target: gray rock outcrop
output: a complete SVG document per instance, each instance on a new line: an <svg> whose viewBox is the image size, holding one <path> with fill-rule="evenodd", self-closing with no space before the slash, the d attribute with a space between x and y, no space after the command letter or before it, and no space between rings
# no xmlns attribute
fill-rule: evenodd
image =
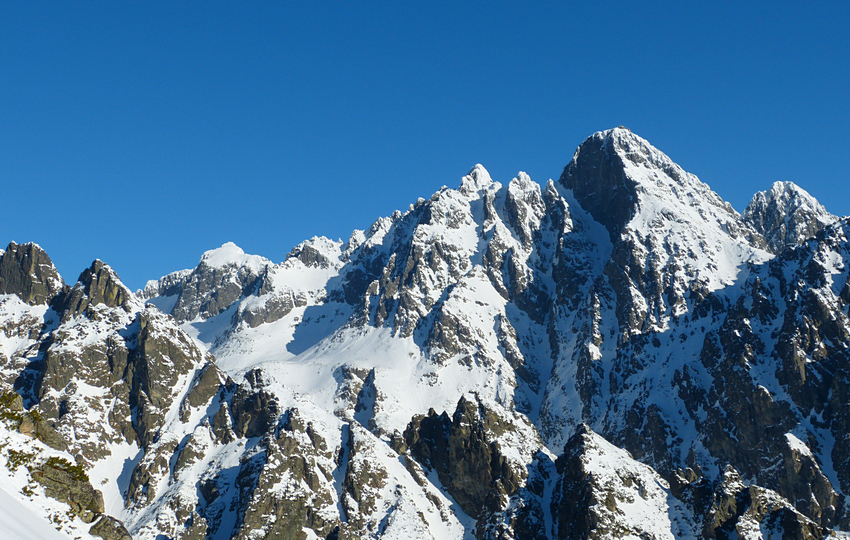
<svg viewBox="0 0 850 540"><path fill-rule="evenodd" d="M11 242L0 257L0 294L16 294L25 302L32 305L48 303L65 289L65 285L49 257L38 245L31 243L21 245Z"/></svg>

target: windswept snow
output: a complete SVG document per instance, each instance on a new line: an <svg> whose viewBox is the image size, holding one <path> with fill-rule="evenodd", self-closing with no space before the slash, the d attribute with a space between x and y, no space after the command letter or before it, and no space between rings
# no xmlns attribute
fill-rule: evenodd
<svg viewBox="0 0 850 540"><path fill-rule="evenodd" d="M268 265L272 262L263 257L255 255L248 255L233 242L227 242L218 248L205 252L201 258L201 263L214 267L222 267L230 265L241 267L245 267L257 271Z"/></svg>
<svg viewBox="0 0 850 540"><path fill-rule="evenodd" d="M7 493L4 489L0 486L0 530L2 534L3 540L70 540L71 537L58 531L51 526L48 521L38 514L38 508L33 509Z"/></svg>

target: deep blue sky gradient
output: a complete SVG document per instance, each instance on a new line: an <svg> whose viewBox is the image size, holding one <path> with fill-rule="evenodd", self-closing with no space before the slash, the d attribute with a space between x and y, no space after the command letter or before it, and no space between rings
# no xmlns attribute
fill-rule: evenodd
<svg viewBox="0 0 850 540"><path fill-rule="evenodd" d="M474 163L482 162L496 180L506 183L522 169L539 182L558 177L579 143L593 132L625 124L699 177L741 211L755 191L766 189L776 180L793 180L817 197L835 214L850 215L850 3L732 2L643 3L639 2L368 2L159 2L0 2L0 175L4 204L0 241L37 242L46 249L69 283L96 257L112 265L132 289L171 271L195 266L202 252L232 240L245 249L280 262L299 241L317 234L346 239L350 233L447 185L455 188Z"/></svg>

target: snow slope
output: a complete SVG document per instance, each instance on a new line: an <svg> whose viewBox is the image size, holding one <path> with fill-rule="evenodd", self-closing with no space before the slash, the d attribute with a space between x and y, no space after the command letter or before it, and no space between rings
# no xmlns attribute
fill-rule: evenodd
<svg viewBox="0 0 850 540"><path fill-rule="evenodd" d="M49 525L47 521L37 513L39 509L29 508L17 499L13 497L0 487L0 528L3 532L3 539L8 540L69 540L71 537L58 531Z"/></svg>

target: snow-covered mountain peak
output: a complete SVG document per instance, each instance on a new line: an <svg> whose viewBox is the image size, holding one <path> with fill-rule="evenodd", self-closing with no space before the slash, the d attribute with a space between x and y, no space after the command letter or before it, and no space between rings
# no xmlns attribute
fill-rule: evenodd
<svg viewBox="0 0 850 540"><path fill-rule="evenodd" d="M531 189L535 189L539 192L539 185L531 179L527 173L520 171L515 178L511 181L510 185L518 188L523 191L528 191Z"/></svg>
<svg viewBox="0 0 850 540"><path fill-rule="evenodd" d="M764 236L772 252L777 253L786 247L796 245L813 236L822 228L838 220L838 217L830 213L810 194L792 182L786 181L777 181L769 190L756 193L744 211L743 218Z"/></svg>
<svg viewBox="0 0 850 540"><path fill-rule="evenodd" d="M635 182L625 175L623 159L615 151L621 130L611 130L603 132L598 132L585 140L576 150L571 161L565 168L559 180L562 185L571 190L584 209L588 211L595 220L605 226L612 238L615 238L634 214L636 201Z"/></svg>
<svg viewBox="0 0 850 540"><path fill-rule="evenodd" d="M686 172L663 153L624 127L593 134L581 144L560 178L561 185L570 190L578 205L607 230L613 248L604 272L617 298L616 317L622 333L619 339L624 342L639 334L665 331L674 320L692 312L696 304L708 294L733 284L749 262L761 262L771 257L762 248L765 240L735 210L695 176Z"/></svg>
<svg viewBox="0 0 850 540"><path fill-rule="evenodd" d="M572 190L577 201L600 223L605 226L615 242L627 228L643 236L654 230L670 244L670 231L679 228L683 236L705 236L707 229L712 229L711 236L729 237L760 247L761 241L731 206L694 175L686 172L663 153L624 127L596 133L582 143L560 178L561 185Z"/></svg>
<svg viewBox="0 0 850 540"><path fill-rule="evenodd" d="M296 258L307 266L326 268L339 266L340 262L341 252L344 244L340 241L334 241L323 236L321 237L314 237L309 240L303 242L294 248L287 256L287 261Z"/></svg>
<svg viewBox="0 0 850 540"><path fill-rule="evenodd" d="M802 188L791 181L776 181L771 187L769 191L770 197L780 197L787 200L791 200L797 198L802 198L807 200L812 203L818 204L815 198Z"/></svg>
<svg viewBox="0 0 850 540"><path fill-rule="evenodd" d="M246 254L242 249L232 242L227 242L220 247L206 252L201 257L200 263L210 267L214 267L219 268L229 266L244 267L248 267L252 270L258 271L267 265L272 264L271 261L262 256Z"/></svg>
<svg viewBox="0 0 850 540"><path fill-rule="evenodd" d="M476 164L462 180L459 190L463 194L468 195L487 188L495 183L492 179L488 171L480 164Z"/></svg>
<svg viewBox="0 0 850 540"><path fill-rule="evenodd" d="M269 269L275 266L269 259L261 256L247 254L231 241L216 249L205 252L196 268L172 273L156 281L149 282L138 295L155 305L161 310L172 315L180 321L214 316L228 308L244 294L251 294L260 283L261 276L266 275Z"/></svg>
<svg viewBox="0 0 850 540"><path fill-rule="evenodd" d="M759 192L755 194L745 210L743 215L753 215L765 207L772 204L788 212L803 211L810 212L818 216L829 216L832 222L837 218L828 212L824 206L805 190L794 183L789 181L776 181L769 190Z"/></svg>
<svg viewBox="0 0 850 540"><path fill-rule="evenodd" d="M596 133L584 141L577 149L571 161L565 168L560 180L563 185L573 191L578 201L599 222L606 226L614 239L641 210L662 209L668 215L679 214L682 209L701 207L704 211L697 213L703 217L706 211L725 219L738 220L738 213L695 176L686 172L666 155L644 139L622 127Z"/></svg>
<svg viewBox="0 0 850 540"><path fill-rule="evenodd" d="M683 172L681 168L666 155L652 145L648 141L637 135L627 128L620 127L596 133L591 138L601 138L606 149L615 153L620 157L637 165L645 164L649 168L654 168L662 170L673 169Z"/></svg>

